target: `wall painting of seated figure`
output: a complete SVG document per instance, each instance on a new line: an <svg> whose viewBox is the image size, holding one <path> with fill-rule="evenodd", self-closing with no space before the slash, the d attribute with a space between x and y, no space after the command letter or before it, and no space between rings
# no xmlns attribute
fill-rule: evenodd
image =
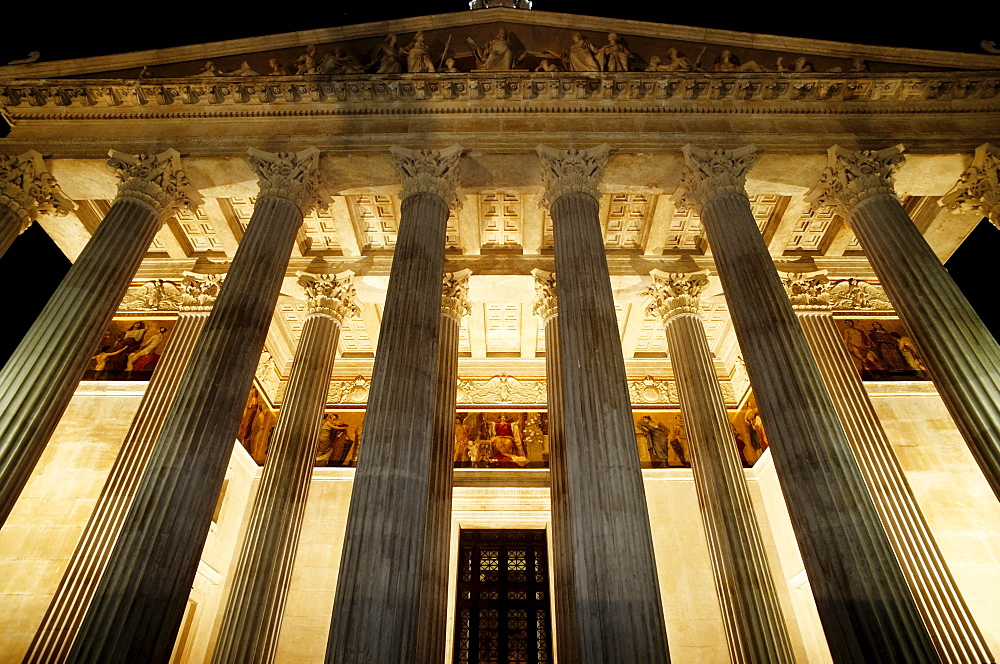
<svg viewBox="0 0 1000 664"><path fill-rule="evenodd" d="M144 317L140 319L130 318L115 319L110 322L91 358L83 378L87 380L148 381L157 365L174 328L177 319Z"/></svg>
<svg viewBox="0 0 1000 664"><path fill-rule="evenodd" d="M858 318L837 318L836 322L849 354L862 379L876 381L907 380L929 380L927 370L914 343L898 319L888 318Z"/></svg>
<svg viewBox="0 0 1000 664"><path fill-rule="evenodd" d="M502 412L456 412L453 457L455 468L491 468L496 469L547 468L549 455L548 438L548 412Z"/></svg>

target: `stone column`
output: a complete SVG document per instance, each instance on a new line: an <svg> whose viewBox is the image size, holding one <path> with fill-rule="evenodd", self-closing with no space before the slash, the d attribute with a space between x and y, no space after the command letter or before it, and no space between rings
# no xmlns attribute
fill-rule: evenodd
<svg viewBox="0 0 1000 664"><path fill-rule="evenodd" d="M566 480L553 478L553 489L564 487L566 508L566 537L573 577L562 581L567 601L573 604L573 623L564 625L559 636L560 650L576 639L571 649L578 662L668 662L665 625L621 346L598 211L598 180L608 155L608 145L588 150L559 151L539 145L545 189L542 202L549 207L554 224L556 269L559 276L559 307L558 326L561 385L574 387L562 391L562 419Z"/></svg>
<svg viewBox="0 0 1000 664"><path fill-rule="evenodd" d="M86 525L61 581L23 661L27 664L55 664L64 662L94 593L130 506L179 383L217 295L223 276L186 274L183 282L177 322L147 387L141 402L92 515Z"/></svg>
<svg viewBox="0 0 1000 664"><path fill-rule="evenodd" d="M170 149L158 155L127 155L112 151L109 165L116 171L119 181L118 195L111 208L0 373L0 524L2 526L64 411L115 310L164 218L177 206L192 207L198 196L180 169L179 153Z"/></svg>
<svg viewBox="0 0 1000 664"><path fill-rule="evenodd" d="M579 639L573 638L570 629L576 624L574 596L574 574L569 522L569 506L567 498L567 465L564 435L560 354L558 327L558 312L556 274L535 268L532 273L535 279L536 295L533 305L534 313L541 317L544 325L547 405L549 422L549 455L553 558L550 565L554 579L554 629L555 645L562 661L578 662ZM566 639L562 636L565 625Z"/></svg>
<svg viewBox="0 0 1000 664"><path fill-rule="evenodd" d="M445 273L443 279L437 354L436 401L434 408L434 441L430 453L430 470L431 480L425 535L417 649L417 662L443 662L447 629L448 579L450 554L451 516L456 422L456 390L458 378L458 344L461 318L471 312L468 293L470 270L464 269L454 273Z"/></svg>
<svg viewBox="0 0 1000 664"><path fill-rule="evenodd" d="M312 148L296 154L274 154L251 150L251 162L260 176L260 195L219 297L185 371L128 515L67 661L102 663L133 662L166 663L169 659L225 474L237 428L285 272L286 264L305 211L313 205L318 181L318 151Z"/></svg>
<svg viewBox="0 0 1000 664"><path fill-rule="evenodd" d="M316 455L316 448L342 324L346 318L361 315L354 299L353 273L349 271L334 276L300 273L299 282L307 297L308 311L294 358L284 399L270 442L266 461L227 601L222 624L212 659L213 664L267 664L273 662Z"/></svg>
<svg viewBox="0 0 1000 664"><path fill-rule="evenodd" d="M812 194L816 204L833 206L847 221L915 344L943 400L995 493L1000 499L1000 347L907 215L894 191L893 174L903 162L902 145L879 151L854 152L834 146L829 151L830 164Z"/></svg>
<svg viewBox="0 0 1000 664"><path fill-rule="evenodd" d="M700 294L708 282L708 271L674 274L652 270L652 287L645 294L653 297L647 312L663 319L690 452L695 485L713 564L716 587L722 609L732 663L792 663L794 659L746 483L701 317Z"/></svg>
<svg viewBox="0 0 1000 664"><path fill-rule="evenodd" d="M980 664L994 660L947 567L876 414L832 315L827 290L830 284L824 272L785 274L783 281L821 372L890 542L941 660L950 664Z"/></svg>
<svg viewBox="0 0 1000 664"><path fill-rule="evenodd" d="M681 202L693 204L701 216L724 290L761 415L771 439L770 447L831 653L835 662L939 662L888 541L830 397L804 335L796 319L753 216L745 189L745 176L758 154L753 146L730 151L709 151L685 146L686 167Z"/></svg>
<svg viewBox="0 0 1000 664"><path fill-rule="evenodd" d="M393 146L393 161L403 174L402 211L384 311L347 525L326 656L326 662L417 662L421 581L424 571L425 539L433 483L432 458L440 318L445 232L449 206L457 203L456 183L461 147L454 146L442 151L413 151Z"/></svg>
<svg viewBox="0 0 1000 664"><path fill-rule="evenodd" d="M63 194L52 175L48 173L41 155L32 150L17 156L0 154L0 256L4 255L18 235L26 230L39 215L46 214L66 215L78 206Z"/></svg>

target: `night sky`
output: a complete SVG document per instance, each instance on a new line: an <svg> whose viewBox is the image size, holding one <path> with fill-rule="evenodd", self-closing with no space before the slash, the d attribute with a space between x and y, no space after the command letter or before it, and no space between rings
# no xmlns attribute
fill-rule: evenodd
<svg viewBox="0 0 1000 664"><path fill-rule="evenodd" d="M49 61L168 47L447 12L468 10L464 2L386 3L352 3L361 7L323 3L274 4L264 12L253 12L238 4L212 5L185 1L118 6L78 3L41 11L51 12L43 20L10 22L0 43L0 64L26 57L31 50L41 51L41 60ZM937 10L929 14L900 3L865 3L863 10L847 2L822 3L810 12L806 3L751 3L723 9L716 2L660 3L655 9L634 0L610 3L537 0L534 11L547 11L877 45L981 53L980 40L1000 40L994 21L986 19L986 3L973 2L954 13ZM0 261L0 284L4 285L7 321L0 329L0 362L4 362L69 267L68 262L36 223L23 234ZM998 273L985 267L1000 257L1000 231L984 220L946 266L995 335L1000 337L1000 321L993 286ZM984 20L976 21L977 5L982 11ZM6 135L7 127L0 120L0 136Z"/></svg>

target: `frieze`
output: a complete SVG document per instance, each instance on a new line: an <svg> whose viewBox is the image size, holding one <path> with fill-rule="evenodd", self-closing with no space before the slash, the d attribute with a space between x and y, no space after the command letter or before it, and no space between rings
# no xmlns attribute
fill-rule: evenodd
<svg viewBox="0 0 1000 664"><path fill-rule="evenodd" d="M146 282L142 285L129 288L117 310L123 312L158 311L178 311L184 296L184 291L176 282L162 279L155 279Z"/></svg>
<svg viewBox="0 0 1000 664"><path fill-rule="evenodd" d="M431 103L454 102L454 110L467 110L465 105L488 106L496 102L552 101L584 103L611 100L626 102L614 112L649 111L649 102L660 102L665 109L697 102L744 100L759 103L739 108L741 113L764 112L773 107L765 102L795 102L815 105L819 113L831 102L863 102L889 105L917 101L950 103L994 100L1000 97L1000 76L993 74L908 74L904 77L873 77L863 74L835 74L716 72L525 72L505 71L501 74L489 72L461 73L348 75L335 78L300 77L214 77L210 79L160 79L154 84L128 82L109 84L107 80L47 80L13 81L0 85L0 103L20 112L33 108L143 109L168 108L177 113L183 108L244 107L275 111L288 104L332 104L350 112L406 112L406 102L419 107ZM519 111L563 109L533 109L520 107ZM849 112L851 108L837 108L838 113ZM870 112L870 108L860 107L856 112Z"/></svg>

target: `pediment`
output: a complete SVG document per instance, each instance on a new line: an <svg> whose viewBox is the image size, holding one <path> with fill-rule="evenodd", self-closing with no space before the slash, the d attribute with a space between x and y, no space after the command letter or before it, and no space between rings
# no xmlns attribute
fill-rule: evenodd
<svg viewBox="0 0 1000 664"><path fill-rule="evenodd" d="M846 72L866 70L876 73L1000 69L1000 56L881 47L633 21L501 8L386 21L116 55L0 67L0 78L25 80L63 78L108 79L206 78L279 75L330 76L371 73L408 73L406 50L412 50L416 34L422 31L424 48L436 72L446 68L449 58L455 72L468 72L505 66L524 71L579 71L581 61L571 56L576 33L591 44L599 67L610 69L609 53L618 52L617 61L627 63L628 71L677 71L688 66L673 53L678 53L697 71L754 72ZM484 63L483 52L503 29L512 55L506 60ZM395 51L401 61L398 69L383 66L385 51ZM609 33L618 35L618 44L609 43Z"/></svg>

